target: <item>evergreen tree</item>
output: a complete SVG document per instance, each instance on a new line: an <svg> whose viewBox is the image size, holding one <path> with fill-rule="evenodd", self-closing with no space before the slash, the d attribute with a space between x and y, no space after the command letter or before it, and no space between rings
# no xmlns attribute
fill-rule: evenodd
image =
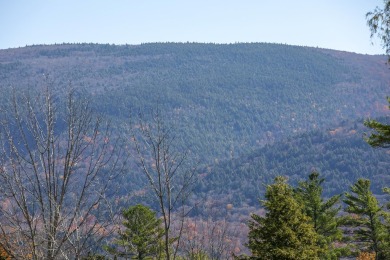
<svg viewBox="0 0 390 260"><path fill-rule="evenodd" d="M384 249L383 254L385 255L386 259L390 259L390 211L389 213L390 207L390 202L386 202L388 203L385 205L387 211L386 211L383 212L385 229L384 245L383 247ZM387 187L382 190L388 195L390 195L390 188L388 187Z"/></svg>
<svg viewBox="0 0 390 260"><path fill-rule="evenodd" d="M249 226L249 239L248 246L253 255L252 259L318 259L320 249L317 245L317 241L318 237L311 223L310 218L303 213L303 208L294 197L294 190L286 183L286 179L282 177L277 177L274 184L268 186L265 195L266 200L261 202L267 211L265 217L253 214Z"/></svg>
<svg viewBox="0 0 390 260"><path fill-rule="evenodd" d="M318 245L323 249L322 258L329 259L336 259L341 253L333 247L332 243L342 239L342 231L338 228L341 224L341 219L337 216L341 207L336 207L336 204L339 203L341 195L336 195L325 201L322 197L323 190L321 185L324 181L324 178L319 178L319 173L315 172L311 172L307 181L300 182L296 191L297 199L304 205L304 213L311 218L311 222L314 227L314 229L318 235Z"/></svg>
<svg viewBox="0 0 390 260"><path fill-rule="evenodd" d="M372 134L364 139L368 142L372 147L375 147L390 148L390 125L381 123L375 120L367 120L364 122L365 126L366 126L375 131L374 133L370 133ZM390 97L386 97L389 103L390 105Z"/></svg>
<svg viewBox="0 0 390 260"><path fill-rule="evenodd" d="M390 125L381 123L375 120L366 120L364 123L365 125L375 131L374 133L367 137L365 139L369 145L373 147L390 148ZM384 239L382 249L383 247L382 254L385 259L390 259L390 213L382 211L385 221L386 226ZM386 193L390 194L390 188L387 187L382 190ZM390 208L390 202L388 201L386 206L389 211ZM388 9L390 6L390 0L386 5ZM390 97L387 97L388 101L390 105ZM389 49L387 49L389 55ZM390 62L390 56L389 59Z"/></svg>
<svg viewBox="0 0 390 260"><path fill-rule="evenodd" d="M353 214L349 223L353 228L353 238L361 251L373 251L376 255L376 259L386 259L383 253L383 250L385 245L384 241L386 232L384 226L381 222L380 219L383 212L377 200L370 190L370 181L366 179L360 179L350 187L351 193L346 193L345 195L346 199L344 201L347 205L346 212Z"/></svg>
<svg viewBox="0 0 390 260"><path fill-rule="evenodd" d="M107 247L106 250L115 256L126 257L131 257L131 259L151 259L156 258L160 259L163 248L163 241L164 231L162 227L161 228L162 221L156 218L156 214L152 210L145 206L139 204L130 208L122 212L124 220L123 225L126 229L119 232L119 239L115 240L116 247Z"/></svg>

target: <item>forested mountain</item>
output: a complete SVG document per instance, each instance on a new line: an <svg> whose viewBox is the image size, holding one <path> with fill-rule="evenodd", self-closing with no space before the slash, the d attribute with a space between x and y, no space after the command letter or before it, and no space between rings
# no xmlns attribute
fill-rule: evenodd
<svg viewBox="0 0 390 260"><path fill-rule="evenodd" d="M362 141L362 118L384 116L387 112L385 96L389 94L390 74L386 65L386 57L365 55L324 49L264 43L214 44L182 43L149 43L151 44L117 46L113 45L79 44L65 44L0 50L0 84L2 88L2 99L7 98L9 85L19 89L40 90L44 84L44 75L48 75L49 80L60 96L66 86L70 84L89 97L95 109L112 120L116 128L121 129L129 120L131 114L140 111L145 113L158 107L168 123L174 125L180 149L192 151L193 160L199 161L202 179L196 191L202 194L212 194L217 198L224 196L226 202L242 206L248 203L253 205L263 190L261 183L269 183L277 175L287 175L294 181L304 178L314 168L321 172L329 183L327 194L338 193L359 177L371 177L377 192L383 183L389 183L387 171L389 155L380 150L374 150ZM130 186L140 188L139 176L132 179Z"/></svg>
<svg viewBox="0 0 390 260"><path fill-rule="evenodd" d="M84 193L84 203L93 202L85 213L86 225L107 223L108 230L113 226L99 201L108 198L118 211L111 216L116 217L122 209L138 203L148 206L165 217L164 209L173 210L172 215L181 215L174 210L191 208L184 223L188 247L195 241L191 232L206 232L210 241L200 240L202 246L221 242L227 252L242 253L247 236L246 223L252 212L264 213L264 209L259 210L258 199L263 198L266 188L279 175L285 176L294 187L315 170L324 178L323 189L324 197L345 193L358 178L369 178L375 195L382 203L385 197L381 189L389 184L390 153L385 149L373 149L362 138L368 130L363 124L365 118L375 118L389 125L388 108L385 97L389 94L390 75L385 56L372 56L324 49L261 43L244 44L151 43L125 46L86 44L65 44L0 50L0 95L2 158L2 175L10 190L14 191L13 179L22 192L41 190L41 179L54 193L38 201L53 202L52 197L60 183L71 183L72 191L64 189L68 197L63 205L71 205L79 187L89 187L91 193ZM100 121L90 129L90 115L85 100L90 101L91 109L110 121L113 132L108 131L101 135ZM186 175L177 174L175 166L188 166L180 159L187 155L191 168ZM30 203L31 217L36 213L33 200L22 197L20 201ZM158 136L152 136L149 143L142 143L142 138L157 129ZM161 175L147 175L158 170L168 174L165 182L161 182ZM179 198L188 203L183 207L170 205ZM170 220L164 219L165 234L169 234ZM111 169L105 163L105 159L115 159ZM3 201L2 212L7 212L9 201ZM91 248L101 253L101 246L91 244ZM47 178L46 165L51 173L54 178ZM64 165L66 175L56 171ZM75 152L75 161L69 161L71 152ZM5 174L14 169L14 179ZM24 248L16 245L16 249L23 255ZM160 189L167 192L158 200ZM41 203L41 212L45 212L46 203ZM172 199L165 194L181 194ZM95 189L102 183L102 194ZM167 246L172 239L167 235L165 239ZM161 146L153 151L150 144ZM35 179L28 174L33 168ZM198 181L192 186L193 175ZM187 195L187 187L194 187ZM18 199L19 191L12 198ZM157 182L163 186L152 186ZM137 113L142 114L140 122ZM22 186L32 184L31 188ZM69 206L64 206L65 213Z"/></svg>
<svg viewBox="0 0 390 260"><path fill-rule="evenodd" d="M182 147L190 147L201 162L212 162L216 160L229 159L296 133L333 126L345 119L353 120L370 116L374 117L384 114L389 77L385 56L371 56L314 48L260 43L256 44L232 44L228 45L185 43L158 43L152 44L118 46L89 44L34 46L0 51L0 86L13 86L17 88L40 88L43 84L43 74L49 75L54 87L60 89L70 83L76 88L85 90L98 110L118 123L128 119L129 111L146 111L158 105L166 117L175 122L178 134L182 140Z"/></svg>

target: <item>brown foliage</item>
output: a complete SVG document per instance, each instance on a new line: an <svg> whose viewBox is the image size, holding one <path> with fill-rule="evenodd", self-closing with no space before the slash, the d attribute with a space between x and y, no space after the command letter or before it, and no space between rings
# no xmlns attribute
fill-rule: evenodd
<svg viewBox="0 0 390 260"><path fill-rule="evenodd" d="M361 252L356 259L359 260L374 260L376 259L376 255L375 252Z"/></svg>

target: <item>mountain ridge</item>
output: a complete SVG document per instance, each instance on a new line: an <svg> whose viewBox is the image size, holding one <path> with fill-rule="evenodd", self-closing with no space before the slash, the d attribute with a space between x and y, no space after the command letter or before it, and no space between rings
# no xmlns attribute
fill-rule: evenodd
<svg viewBox="0 0 390 260"><path fill-rule="evenodd" d="M0 84L28 88L36 88L43 83L43 74L50 75L54 84L64 88L71 81L73 86L85 90L95 104L97 110L113 117L126 117L127 110L152 109L158 101L167 115L180 121L179 126L182 132L194 129L199 133L205 132L206 136L218 133L232 140L238 138L247 138L249 142L262 145L268 142L270 132L277 138L286 134L324 126L334 118L332 123L352 117L356 118L384 115L385 96L388 89L386 85L390 81L385 64L385 56L370 56L315 48L268 44L232 44L228 45L208 44L169 44L147 44L132 46L92 45L86 44L37 46L8 50L0 50ZM240 151L243 145L233 141L236 153ZM227 153L220 154L216 153L216 158L223 158ZM206 120L203 124L206 128L198 128ZM190 146L198 146L195 142ZM207 145L201 145L198 150Z"/></svg>
<svg viewBox="0 0 390 260"><path fill-rule="evenodd" d="M39 91L45 83L44 78L49 77L51 86L57 90L60 97L70 83L91 101L94 110L108 117L116 128L121 129L129 119L130 111L147 113L158 106L168 123L174 125L179 142L177 150L192 149L195 160L207 165L232 160L297 135L330 128L335 129L345 121L355 122L364 118L388 115L385 97L388 93L390 78L385 56L360 54L317 48L263 43L213 44L189 43L149 43L140 45L76 44L34 46L15 49L0 50L0 85L4 94L0 99L7 99L7 89L10 85L22 90Z"/></svg>

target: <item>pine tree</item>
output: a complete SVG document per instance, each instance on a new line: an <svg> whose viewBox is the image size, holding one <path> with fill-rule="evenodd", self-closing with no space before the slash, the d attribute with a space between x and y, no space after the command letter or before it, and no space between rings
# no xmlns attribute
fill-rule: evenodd
<svg viewBox="0 0 390 260"><path fill-rule="evenodd" d="M163 249L163 241L164 231L161 226L162 222L161 219L157 219L155 212L145 206L139 204L130 208L122 212L124 220L123 225L125 229L119 232L119 239L115 240L116 247L109 247L105 248L107 251L116 256L125 257L131 257L131 259L152 259L156 257L160 260Z"/></svg>
<svg viewBox="0 0 390 260"><path fill-rule="evenodd" d="M380 219L383 214L383 212L377 200L370 190L370 181L367 179L360 179L350 187L351 193L346 193L345 195L346 199L344 201L347 205L346 212L353 214L350 223L353 228L353 238L361 251L371 251L376 253L376 259L385 259L383 254L385 234L385 229L383 223L381 223Z"/></svg>
<svg viewBox="0 0 390 260"><path fill-rule="evenodd" d="M390 125L381 123L375 120L366 120L363 124L373 130L375 131L372 133L367 137L364 137L368 144L369 144L373 147L375 147L390 148ZM388 101L390 105L390 97L387 97L387 101Z"/></svg>
<svg viewBox="0 0 390 260"><path fill-rule="evenodd" d="M249 239L248 246L252 253L254 259L319 259L318 256L320 249L317 245L317 235L311 222L310 218L303 214L303 208L294 197L294 190L286 183L286 179L282 177L277 177L274 184L268 186L265 195L266 200L261 202L267 211L265 217L253 214L249 226Z"/></svg>
<svg viewBox="0 0 390 260"><path fill-rule="evenodd" d="M322 183L324 182L324 178L319 178L319 173L313 171L309 176L308 180L299 183L298 187L295 191L298 199L304 206L304 213L311 218L311 222L314 227L314 229L318 235L318 245L323 249L322 258L329 259L334 259L338 257L340 253L332 245L333 242L338 241L342 239L342 232L339 228L341 224L341 220L338 216L340 208L335 205L339 203L341 195L336 195L325 201L322 197Z"/></svg>
<svg viewBox="0 0 390 260"><path fill-rule="evenodd" d="M367 23L371 32L371 38L377 35L380 39L388 57L388 62L390 62L390 0L384 0L383 3L383 7L377 7L372 11L366 14L367 19ZM363 123L368 127L375 131L369 136L365 138L368 144L374 147L390 148L390 125L381 123L375 120L367 120ZM389 212L383 212L386 227L384 239L382 247L385 249L381 251L383 255L386 259L390 259L390 216ZM384 188L384 192L390 194L390 188ZM387 202L387 209L390 210L390 202ZM386 97L388 102L390 105L390 97Z"/></svg>
<svg viewBox="0 0 390 260"><path fill-rule="evenodd" d="M383 253L386 258L386 259L390 259L390 211L389 213L390 207L390 203L389 200L385 206L386 210L387 211L383 211L384 222L385 228L385 233L383 249ZM387 194L388 195L390 195L390 188L388 187L387 187L383 189L383 192Z"/></svg>

